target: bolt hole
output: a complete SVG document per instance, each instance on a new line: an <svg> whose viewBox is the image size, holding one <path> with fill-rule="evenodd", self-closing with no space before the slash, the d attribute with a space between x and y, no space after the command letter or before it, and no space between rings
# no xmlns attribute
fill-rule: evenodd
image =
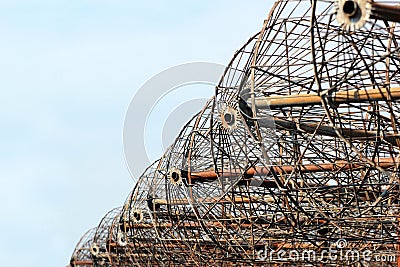
<svg viewBox="0 0 400 267"><path fill-rule="evenodd" d="M174 182L178 182L180 178L179 174L177 172L173 172L172 171L171 176Z"/></svg>
<svg viewBox="0 0 400 267"><path fill-rule="evenodd" d="M345 13L350 16L354 15L358 7L358 5L353 1L346 1L343 6L343 9L344 13Z"/></svg>
<svg viewBox="0 0 400 267"><path fill-rule="evenodd" d="M231 126L234 124L235 120L234 116L230 113L225 113L224 115L224 119L227 124Z"/></svg>
<svg viewBox="0 0 400 267"><path fill-rule="evenodd" d="M351 0L347 0L343 5L343 12L349 17L351 22L356 23L360 20L362 16L362 12L357 2Z"/></svg>

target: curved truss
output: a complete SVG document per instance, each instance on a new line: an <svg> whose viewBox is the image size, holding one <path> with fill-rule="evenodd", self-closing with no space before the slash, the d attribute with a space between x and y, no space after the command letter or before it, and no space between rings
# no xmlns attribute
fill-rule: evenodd
<svg viewBox="0 0 400 267"><path fill-rule="evenodd" d="M98 228L93 228L89 230L81 237L81 238L77 244L74 251L70 261L70 266L73 267L92 267L93 265L93 261L91 256L90 249L92 247L93 241L93 237L97 229Z"/></svg>
<svg viewBox="0 0 400 267"><path fill-rule="evenodd" d="M187 123L166 153L143 173L122 209L112 211L103 219L92 238L91 246L101 244L98 249L106 254L102 257L91 254L92 263L115 266L263 266L270 264L292 266L317 265L312 259L303 257L294 261L289 257L280 257L287 251L313 251L318 255L330 249L341 249L339 241L345 241L347 250L367 249L373 253L385 252L399 255L400 209L399 201L400 97L400 52L399 39L400 2L391 1L384 4L363 0L312 1L288 0L275 3L260 32L250 38L234 56L216 88L215 96L208 101L204 108ZM322 257L321 262L326 266L380 266L379 262L367 262L357 259ZM89 255L80 253L81 241L73 255L74 262ZM263 257L259 252L275 252ZM396 262L385 262L385 266L396 265Z"/></svg>
<svg viewBox="0 0 400 267"><path fill-rule="evenodd" d="M101 266L114 265L119 262L119 257L116 255L121 252L118 247L121 242L119 232L118 233L119 220L121 213L122 207L117 207L107 213L101 220L93 237L93 242L90 251L92 255L94 266Z"/></svg>
<svg viewBox="0 0 400 267"><path fill-rule="evenodd" d="M159 179L160 176L158 170L159 161L156 161L142 174L131 194L126 201L121 218L123 233L125 234L128 245L127 245L132 264L139 266L162 266L167 259L168 263L167 253L167 249L159 238L157 230L155 226L157 222L161 223L165 222L166 212L162 205L165 193L163 179Z"/></svg>

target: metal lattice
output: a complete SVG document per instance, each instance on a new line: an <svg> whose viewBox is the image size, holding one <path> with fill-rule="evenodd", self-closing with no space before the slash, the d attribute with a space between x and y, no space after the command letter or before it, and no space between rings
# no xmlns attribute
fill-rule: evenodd
<svg viewBox="0 0 400 267"><path fill-rule="evenodd" d="M382 263L355 258L330 258L322 251L348 249L345 251L368 250L373 254L390 253L398 256L400 227L399 180L400 55L399 36L400 2L377 3L364 0L312 1L294 0L276 2L264 24L262 30L251 38L235 54L222 77L214 97L209 100L203 109L188 122L162 158L154 163L143 173L123 207L110 212L95 230L86 235L77 246L71 261L71 266L271 266L277 265L296 266L396 266L396 261ZM309 257L292 260L291 255L281 256L289 251L315 253L322 256L318 263ZM97 245L99 253L92 253Z"/></svg>

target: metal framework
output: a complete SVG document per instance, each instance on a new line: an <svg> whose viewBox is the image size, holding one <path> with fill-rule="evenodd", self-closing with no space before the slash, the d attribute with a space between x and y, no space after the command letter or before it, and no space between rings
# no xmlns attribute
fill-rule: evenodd
<svg viewBox="0 0 400 267"><path fill-rule="evenodd" d="M183 128L179 135L161 159L152 164L141 176L122 208L113 210L104 217L97 228L88 232L77 245L69 266L372 266L400 266L400 205L399 201L400 127L400 51L399 40L400 2L390 1L379 3L363 0L314 1L296 0L275 2L260 32L253 36L235 54L216 88L215 95ZM395 255L396 260L381 262L358 257L331 257L322 252L333 250L342 252L369 251L372 255ZM293 250L303 256L293 260ZM312 258L309 253L315 253L318 258Z"/></svg>
<svg viewBox="0 0 400 267"><path fill-rule="evenodd" d="M93 237L97 229L98 228L92 228L85 233L79 241L77 245L76 246L70 261L70 266L73 267L89 267L93 266L93 262L90 250L92 246L93 242Z"/></svg>

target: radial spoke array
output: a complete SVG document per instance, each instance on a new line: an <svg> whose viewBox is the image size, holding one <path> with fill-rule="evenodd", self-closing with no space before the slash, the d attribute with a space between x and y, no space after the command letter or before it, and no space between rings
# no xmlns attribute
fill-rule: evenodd
<svg viewBox="0 0 400 267"><path fill-rule="evenodd" d="M260 32L253 36L235 54L225 71L213 96L199 113L188 122L164 155L143 173L123 206L109 212L101 221L98 227L91 230L80 240L71 259L70 266L276 266L398 266L396 260L382 262L368 261L361 257L324 257L324 251L369 251L373 255L384 253L397 256L400 265L400 205L399 201L400 129L400 51L399 2L393 1L378 3L363 0L329 1L282 0L275 3ZM305 257L304 252L316 254L321 258ZM293 259L294 251L303 256Z"/></svg>

